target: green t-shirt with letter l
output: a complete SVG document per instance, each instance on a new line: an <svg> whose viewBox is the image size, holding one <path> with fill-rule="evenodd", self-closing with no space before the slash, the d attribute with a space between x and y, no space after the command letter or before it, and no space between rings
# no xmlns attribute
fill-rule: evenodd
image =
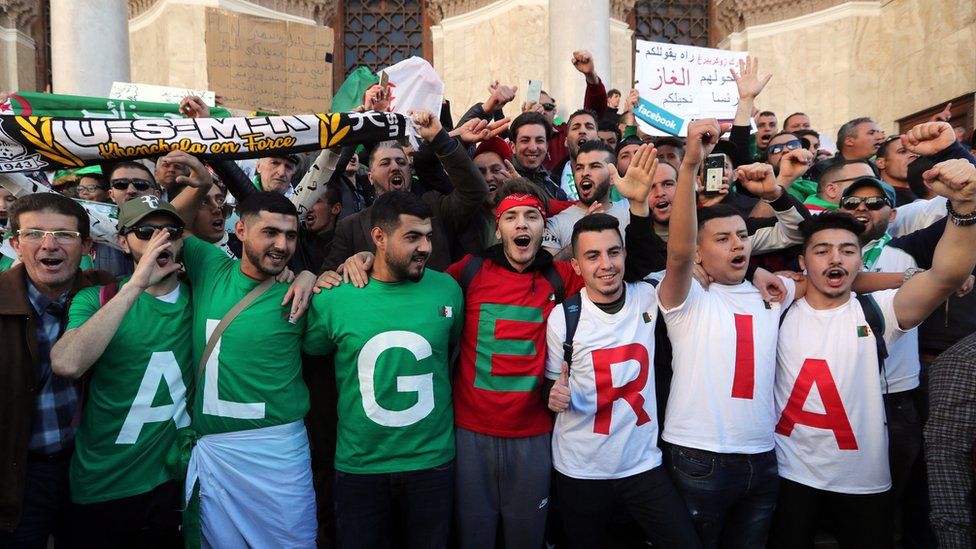
<svg viewBox="0 0 976 549"><path fill-rule="evenodd" d="M305 325L304 316L293 324L287 321L291 305L280 305L290 285L277 282L242 311L223 333L208 360L205 371L194 396L193 429L202 435L246 430L286 424L303 419L309 408L309 395L301 374L301 346ZM193 347L195 364L200 360L209 337L224 316L260 282L241 272L241 260L230 259L219 247L191 236L184 243L184 263L193 291Z"/></svg>
<svg viewBox="0 0 976 549"><path fill-rule="evenodd" d="M372 279L364 289L345 284L315 296L310 309L304 350L311 355L334 354L338 395L338 420L335 464L336 470L357 474L393 473L426 469L444 464L455 457L454 425L450 371L451 348L459 338L463 321L463 298L460 288L449 275L427 269L420 281L383 282Z"/></svg>
<svg viewBox="0 0 976 549"><path fill-rule="evenodd" d="M191 332L192 321L189 288L181 282L176 302L170 303L143 292L129 310L103 353L92 367L86 399L76 437L76 446L70 467L71 500L80 504L90 504L128 497L148 492L163 483L177 478L178 430L190 426L186 405L186 392L192 385L193 370ZM100 309L99 287L89 287L79 292L72 300L66 330L80 327Z"/></svg>

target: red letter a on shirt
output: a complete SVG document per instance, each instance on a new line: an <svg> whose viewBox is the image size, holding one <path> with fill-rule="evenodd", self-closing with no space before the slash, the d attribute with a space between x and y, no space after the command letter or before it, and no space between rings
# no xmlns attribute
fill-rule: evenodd
<svg viewBox="0 0 976 549"><path fill-rule="evenodd" d="M645 400L641 393L647 383L649 368L649 358L647 350L643 345L633 343L617 347L593 351L592 354L597 392L597 409L594 421L594 433L609 435L612 417L613 403L618 399L624 399L633 409L637 417L637 426L651 421L644 408ZM615 364L620 364L631 360L638 361L640 370L636 378L619 387L614 387L611 368Z"/></svg>
<svg viewBox="0 0 976 549"><path fill-rule="evenodd" d="M821 359L807 359L802 366L789 399L775 430L776 433L789 437L797 423L821 429L833 430L839 449L844 450L858 450L857 442L833 378L826 361ZM824 414L809 412L802 410L814 383L816 383L825 412Z"/></svg>

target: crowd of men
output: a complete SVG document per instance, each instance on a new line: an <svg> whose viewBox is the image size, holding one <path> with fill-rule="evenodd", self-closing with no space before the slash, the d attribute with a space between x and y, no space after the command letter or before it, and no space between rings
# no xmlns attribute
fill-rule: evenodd
<svg viewBox="0 0 976 549"><path fill-rule="evenodd" d="M740 95L734 121L692 120L684 138L648 136L636 126L637 92L607 91L590 54L579 50L571 61L587 82L583 106L560 123L554 98L544 92L511 120L501 110L517 97L517 87L493 81L486 101L471 106L455 124L450 107L409 113L420 147L393 141L259 159L252 173L247 162L201 160L184 152L87 168L59 180L49 173L0 174L0 224L7 228L0 261L0 424L0 547L148 547L531 548L552 547L803 548L828 535L843 547L973 547L973 443L976 438L976 310L972 290L976 254L976 142L951 126L948 111L890 138L871 117L843 124L830 151L806 113L778 116L755 105L769 79L749 57L732 72ZM377 84L365 92L361 111L388 111L389 91ZM188 96L180 107L187 117L210 116L202 100ZM311 207L297 208L309 188L325 189ZM105 215L97 203L117 206L117 215Z"/></svg>

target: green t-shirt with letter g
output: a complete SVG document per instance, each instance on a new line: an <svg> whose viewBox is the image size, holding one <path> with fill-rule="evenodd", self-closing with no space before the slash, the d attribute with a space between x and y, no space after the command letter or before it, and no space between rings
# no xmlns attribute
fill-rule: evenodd
<svg viewBox="0 0 976 549"><path fill-rule="evenodd" d="M338 420L335 464L336 470L357 474L391 473L425 469L444 464L455 457L454 425L450 373L450 350L459 338L463 320L463 298L460 288L450 276L428 269L420 281L383 282L372 279L364 289L345 284L315 296L309 311L304 351L314 355L334 354L338 395Z"/></svg>
<svg viewBox="0 0 976 549"><path fill-rule="evenodd" d="M148 492L164 482L177 478L177 432L191 424L186 407L186 392L192 384L193 370L191 333L192 319L189 288L181 282L176 302L170 303L143 292L127 313L101 357L93 364L85 402L76 436L76 445L70 468L71 499L78 504L96 503L128 497ZM66 330L80 327L100 309L99 287L90 287L80 291L72 300Z"/></svg>
<svg viewBox="0 0 976 549"><path fill-rule="evenodd" d="M309 395L301 374L301 347L305 324L304 316L293 324L287 321L291 305L280 305L290 285L277 282L242 311L223 333L208 360L205 371L194 396L193 429L202 435L246 430L286 424L303 419L309 408ZM193 291L193 348L195 365L200 359L210 335L224 316L260 282L241 272L241 260L230 259L219 247L190 236L184 242L184 263Z"/></svg>

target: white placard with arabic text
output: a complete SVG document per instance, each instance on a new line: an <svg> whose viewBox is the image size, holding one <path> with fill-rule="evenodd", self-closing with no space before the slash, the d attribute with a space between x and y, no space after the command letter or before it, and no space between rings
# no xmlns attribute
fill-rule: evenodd
<svg viewBox="0 0 976 549"><path fill-rule="evenodd" d="M146 84L119 82L113 82L109 98L114 99L121 99L131 101L143 101L163 103L179 103L186 97L190 95L198 96L210 107L215 107L215 93L211 91Z"/></svg>
<svg viewBox="0 0 976 549"><path fill-rule="evenodd" d="M732 51L636 40L635 86L639 92L642 103L646 102L655 108L654 119L662 121L666 119L677 121L678 129L666 124L670 131L660 124L652 124L647 117L637 116L642 131L656 135L686 135L687 120L704 118L733 119L738 101L737 87L729 69L738 70L738 60L746 58L747 52Z"/></svg>

